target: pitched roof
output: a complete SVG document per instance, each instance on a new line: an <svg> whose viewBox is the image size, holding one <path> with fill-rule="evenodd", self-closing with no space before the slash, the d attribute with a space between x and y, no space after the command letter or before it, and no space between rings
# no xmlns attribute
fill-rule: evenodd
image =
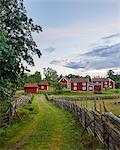
<svg viewBox="0 0 120 150"><path fill-rule="evenodd" d="M62 77L59 81L59 82L64 79L68 81L69 79L66 77Z"/></svg>
<svg viewBox="0 0 120 150"><path fill-rule="evenodd" d="M71 78L70 81L72 83L76 82L74 83L83 82L89 82L89 79L84 77L79 77L81 78Z"/></svg>
<svg viewBox="0 0 120 150"><path fill-rule="evenodd" d="M92 78L92 81L99 81L104 82L105 81L109 81L109 78Z"/></svg>
<svg viewBox="0 0 120 150"><path fill-rule="evenodd" d="M24 87L38 87L38 84L35 82L31 82L29 83L25 83Z"/></svg>
<svg viewBox="0 0 120 150"><path fill-rule="evenodd" d="M49 85L48 82L44 81L42 81L38 83L38 87L40 85Z"/></svg>

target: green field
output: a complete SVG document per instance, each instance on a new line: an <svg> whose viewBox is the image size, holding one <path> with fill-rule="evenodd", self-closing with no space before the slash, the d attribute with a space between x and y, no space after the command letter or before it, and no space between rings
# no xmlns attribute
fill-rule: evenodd
<svg viewBox="0 0 120 150"><path fill-rule="evenodd" d="M31 105L26 106L22 108L19 112L20 116L21 116L21 120L19 120L13 125L12 126L5 129L0 129L0 150L5 150L9 149L16 150L18 149L23 150L46 150L73 150L95 150L99 149L102 150L103 148L101 144L92 136L86 132L85 133L82 138L80 136L83 130L83 128L80 124L74 117L71 113L62 110L54 106L50 103L46 101L45 97L42 95L36 95L33 100Z"/></svg>
<svg viewBox="0 0 120 150"><path fill-rule="evenodd" d="M98 109L100 111L101 109L103 113L105 111L103 106L106 106L104 107L106 108L108 112L112 112L114 114L119 116L120 114L120 103L118 104L114 104L114 102L120 102L120 99L114 99L106 100L108 99L104 100L98 100L100 101L96 100L96 103L94 100L90 100L84 101L86 100L76 101L71 101L74 103L78 105L79 106L85 107L89 109L93 109L95 104L96 104L97 111ZM103 104L104 102L104 105Z"/></svg>

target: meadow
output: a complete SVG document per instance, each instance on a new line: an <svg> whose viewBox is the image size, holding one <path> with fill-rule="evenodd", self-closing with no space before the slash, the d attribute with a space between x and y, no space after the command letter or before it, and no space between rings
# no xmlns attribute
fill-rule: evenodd
<svg viewBox="0 0 120 150"><path fill-rule="evenodd" d="M72 102L81 107L82 105L82 107L86 107L88 109L94 109L95 104L96 105L96 109L99 111L105 112L104 105L105 107L107 112L111 112L116 115L119 116L120 116L120 99L106 99L104 100L96 100L96 102L93 100L83 100L79 101L81 100L77 101L72 101Z"/></svg>

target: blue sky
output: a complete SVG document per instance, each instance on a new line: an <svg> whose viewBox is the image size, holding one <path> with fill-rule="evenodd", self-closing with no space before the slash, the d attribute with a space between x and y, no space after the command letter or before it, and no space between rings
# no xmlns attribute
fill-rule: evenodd
<svg viewBox="0 0 120 150"><path fill-rule="evenodd" d="M35 66L34 68L30 68L32 73L37 70L42 71L44 67L51 67L56 70L57 70L59 74L64 74L73 73L83 75L88 74L105 76L108 69L112 68L114 70L120 72L120 62L119 58L114 54L114 50L120 57L120 1L118 0L58 0L25 0L24 3L29 17L33 18L35 23L41 25L43 29L43 33L37 34L34 33L33 36L39 47L41 49L42 55L41 60L34 56ZM105 51L107 50L107 55L105 55ZM101 54L99 55L98 51L101 51ZM115 59L115 61L112 60Z"/></svg>

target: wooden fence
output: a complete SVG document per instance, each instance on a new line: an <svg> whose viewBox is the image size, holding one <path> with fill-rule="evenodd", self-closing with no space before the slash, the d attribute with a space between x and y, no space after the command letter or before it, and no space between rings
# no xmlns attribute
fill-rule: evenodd
<svg viewBox="0 0 120 150"><path fill-rule="evenodd" d="M4 104L5 105L0 105L0 128L6 127L7 126L11 124L12 124L13 118L13 117L17 111L20 107L26 105L31 102L32 97L30 95L29 97L25 96L20 96L20 95L16 97L15 96L15 100L13 102Z"/></svg>
<svg viewBox="0 0 120 150"><path fill-rule="evenodd" d="M107 115L106 113L102 114L96 110L90 110L92 111L85 109L87 108L81 108L76 105L75 104L70 102L71 101L66 101L62 100L62 101L58 99L53 99L46 96L48 100L57 106L63 109L73 113L81 123L85 129L83 132L81 136L85 133L84 132L86 130L91 133L103 143L105 147L105 149L112 150L120 150L120 123L119 125L120 118L114 116L113 114L111 115L108 113Z"/></svg>
<svg viewBox="0 0 120 150"><path fill-rule="evenodd" d="M105 95L99 95L99 93L97 97L97 95L89 96L60 96L54 95L48 96L51 98L56 99L60 99L63 100L61 99L66 100L70 101L68 100L73 101L74 101L78 100L76 101L81 100L86 100L84 99L91 100L100 100L109 99L107 100L112 99L120 99L120 95L119 94Z"/></svg>

